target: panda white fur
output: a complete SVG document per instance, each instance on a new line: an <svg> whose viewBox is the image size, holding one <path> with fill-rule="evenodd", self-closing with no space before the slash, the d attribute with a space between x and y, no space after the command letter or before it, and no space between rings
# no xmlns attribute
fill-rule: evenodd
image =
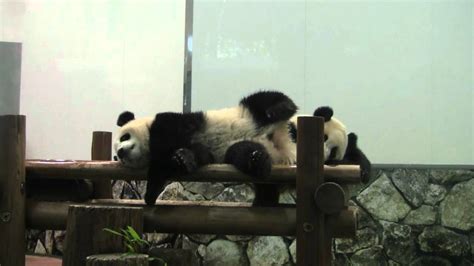
<svg viewBox="0 0 474 266"><path fill-rule="evenodd" d="M313 116L319 116L324 118L324 161L327 162L331 160L342 160L345 154L348 142L347 130L345 125L339 120L332 116L334 113L331 107L324 106L318 108L314 111ZM291 137L294 142L296 142L297 128L297 117L295 114L290 120L289 128Z"/></svg>
<svg viewBox="0 0 474 266"><path fill-rule="evenodd" d="M316 109L313 114L315 116L319 116L324 118L324 136L325 140L324 145L324 157L325 164L331 165L346 164L355 164L360 165L362 181L367 182L370 177L371 169L371 164L369 160L358 146L357 141L358 138L356 134L352 132L348 134L346 126L339 120L333 116L334 113L331 107L324 106ZM289 128L289 133L291 138L295 143L297 140L297 116L295 116L290 119Z"/></svg>
<svg viewBox="0 0 474 266"><path fill-rule="evenodd" d="M212 163L228 163L233 165L239 170L251 176L258 178L265 178L269 176L272 164L292 164L296 161L295 146L288 133L288 120L297 112L297 107L290 98L280 92L272 91L262 91L250 95L242 99L237 107L203 112L182 113L160 112L153 118L147 118L135 119L132 112L124 112L119 117L117 123L120 128L114 142L114 149L119 159L125 166L137 168L148 166L148 180L145 200L147 204L154 204L159 193L168 178L178 173L191 173L201 166ZM254 205L274 205L278 199L278 190L276 186L264 184L255 184L256 194Z"/></svg>

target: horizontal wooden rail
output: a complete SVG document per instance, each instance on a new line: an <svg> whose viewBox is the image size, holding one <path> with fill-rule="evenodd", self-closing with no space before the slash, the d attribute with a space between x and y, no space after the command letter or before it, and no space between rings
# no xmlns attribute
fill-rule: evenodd
<svg viewBox="0 0 474 266"><path fill-rule="evenodd" d="M28 201L26 211L27 228L61 230L65 229L69 205L136 206L144 207L144 231L149 232L209 234L246 235L279 235L286 236L295 235L296 225L296 207L252 207L247 203L204 202L174 201L157 201L157 206L145 206L142 200L132 200L102 199L79 204L75 203L55 202L44 202ZM331 219L331 232L334 232L334 237L354 237L356 225L356 211L350 207Z"/></svg>
<svg viewBox="0 0 474 266"><path fill-rule="evenodd" d="M134 169L123 167L120 163L112 161L67 161L45 160L28 160L26 163L26 172L27 178L49 178L72 179L88 179L93 180L112 179L135 180L146 180L146 169ZM248 182L271 183L296 184L296 166L287 166L277 165L273 166L271 177L264 180L253 178L240 172L230 165L224 164L213 164L201 168L191 176L169 177L174 180L189 181L222 182ZM339 183L361 183L360 168L358 165L346 165L330 166L326 165L324 168L324 174L327 181L331 181Z"/></svg>

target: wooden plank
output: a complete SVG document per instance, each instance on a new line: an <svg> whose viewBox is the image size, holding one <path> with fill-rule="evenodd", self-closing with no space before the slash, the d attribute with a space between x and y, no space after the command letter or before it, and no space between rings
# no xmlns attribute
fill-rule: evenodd
<svg viewBox="0 0 474 266"><path fill-rule="evenodd" d="M298 117L297 170L297 223L296 227L297 243L297 264L306 266L317 265L330 265L331 254L330 245L330 237L326 234L325 216L322 212L317 210L313 197L316 190L324 181L323 174L323 165L324 121L322 117Z"/></svg>
<svg viewBox="0 0 474 266"><path fill-rule="evenodd" d="M121 200L104 199L100 200L94 200L81 205L118 206L142 207L144 211L144 232L176 233L242 235L280 235L284 236L295 235L296 221L296 210L294 206L278 207L253 207L248 203L213 202L205 201L198 202L192 201L158 201L156 206L146 206L142 200ZM45 202L27 201L26 219L28 228L41 229L65 230L65 228L69 203L61 202ZM352 237L356 234L354 228L355 220L354 209L344 210L332 220L330 229L334 232L336 237Z"/></svg>
<svg viewBox="0 0 474 266"><path fill-rule="evenodd" d="M66 244L63 259L63 265L68 266L81 266L85 265L86 257L90 255L108 253L120 253L126 250L122 237L103 231L104 228L109 228L118 231L129 226L133 227L140 236L143 232L143 209L138 207L110 206L72 205L68 209L66 235Z"/></svg>
<svg viewBox="0 0 474 266"><path fill-rule="evenodd" d="M149 266L149 258L147 254L132 254L124 256L124 254L107 254L91 255L86 258L86 266Z"/></svg>
<svg viewBox="0 0 474 266"><path fill-rule="evenodd" d="M92 160L107 161L111 161L112 134L111 132L95 131L94 130L92 139L91 158ZM93 198L112 198L112 190L111 179L106 178L102 180L93 180L94 190Z"/></svg>
<svg viewBox="0 0 474 266"><path fill-rule="evenodd" d="M85 178L93 180L100 180L110 178L114 179L133 180L146 180L147 169L133 169L123 167L120 163L109 161L105 162L97 161L80 161L36 160L28 160L26 164L27 178L51 178L72 179ZM171 177L177 181L210 182L258 182L265 183L296 184L296 166L291 166L275 165L272 169L272 176L265 180L255 179L236 170L233 166L226 164L214 164L202 167L195 173L189 176L183 176ZM349 165L329 166L325 165L324 169L326 180L338 183L360 183L360 167L357 165Z"/></svg>
<svg viewBox="0 0 474 266"><path fill-rule="evenodd" d="M0 239L0 265L23 266L25 263L25 195L24 191L25 181L25 116L13 115L7 115L5 116L0 116Z"/></svg>

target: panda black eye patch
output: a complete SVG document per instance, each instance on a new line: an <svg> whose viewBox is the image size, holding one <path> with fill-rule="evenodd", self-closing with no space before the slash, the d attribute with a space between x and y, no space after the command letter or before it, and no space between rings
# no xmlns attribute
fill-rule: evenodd
<svg viewBox="0 0 474 266"><path fill-rule="evenodd" d="M120 139L120 142L126 141L130 139L130 137L131 137L129 133L124 134Z"/></svg>
<svg viewBox="0 0 474 266"><path fill-rule="evenodd" d="M328 139L328 135L326 133L324 136L324 141L327 141Z"/></svg>

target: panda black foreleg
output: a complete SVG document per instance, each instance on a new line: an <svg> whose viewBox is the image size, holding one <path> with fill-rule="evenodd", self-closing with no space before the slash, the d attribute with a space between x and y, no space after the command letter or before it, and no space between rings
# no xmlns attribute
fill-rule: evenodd
<svg viewBox="0 0 474 266"><path fill-rule="evenodd" d="M345 155L343 160L347 161L348 164L356 164L360 165L362 181L365 183L369 181L371 173L371 163L367 157L357 145L357 141L358 137L355 133L351 132L348 136L348 144Z"/></svg>
<svg viewBox="0 0 474 266"><path fill-rule="evenodd" d="M212 154L208 148L201 144L196 143L189 146L189 148L182 148L175 150L171 158L171 163L172 169L178 173L187 174L194 172L198 168L204 165L214 163L214 158Z"/></svg>
<svg viewBox="0 0 474 266"><path fill-rule="evenodd" d="M271 171L271 164L272 164L270 156L266 150L264 146L259 143L254 142L250 141L240 141L230 146L226 152L224 162L235 166L239 170L246 174L250 175L257 178L265 178L269 176Z"/></svg>
<svg viewBox="0 0 474 266"><path fill-rule="evenodd" d="M260 91L244 98L241 100L240 104L248 109L259 126L265 126L274 123L288 120L296 113L298 108L295 104L289 97L284 94L280 92L274 91Z"/></svg>
<svg viewBox="0 0 474 266"><path fill-rule="evenodd" d="M149 169L148 170L148 174L146 190L144 198L145 198L145 203L148 205L154 205L159 195L163 190L166 183L167 179L166 173L160 172L161 168L158 164L150 163Z"/></svg>

